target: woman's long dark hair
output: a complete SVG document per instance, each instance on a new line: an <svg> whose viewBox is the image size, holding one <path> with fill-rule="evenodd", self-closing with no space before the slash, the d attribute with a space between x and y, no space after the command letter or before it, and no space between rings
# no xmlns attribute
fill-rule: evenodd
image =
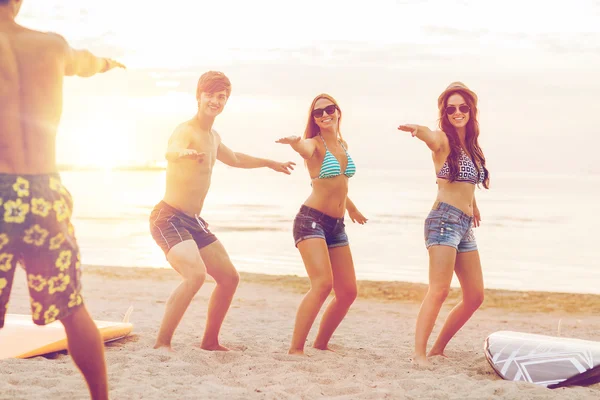
<svg viewBox="0 0 600 400"><path fill-rule="evenodd" d="M443 101L439 103L439 126L442 131L445 132L448 138L450 147L450 152L447 159L449 170L449 182L456 181L459 171L459 159L461 152L460 148L461 146L455 127L451 124L445 111L449 97L454 94L460 94L464 99L470 110L469 120L466 127L466 134L465 143L468 153L474 157L474 162L479 173L479 166L483 167L484 172L483 187L489 190L489 180L490 182L489 172L485 165L486 160L482 150L478 143L479 129L479 125L477 119L477 106L472 96L464 90L457 89L452 90L445 94Z"/></svg>

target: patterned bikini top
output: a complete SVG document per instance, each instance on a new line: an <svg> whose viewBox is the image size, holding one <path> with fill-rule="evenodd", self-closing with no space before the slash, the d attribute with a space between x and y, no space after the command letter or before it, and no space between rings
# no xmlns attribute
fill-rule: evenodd
<svg viewBox="0 0 600 400"><path fill-rule="evenodd" d="M320 170L319 176L312 179L321 179L332 178L338 176L342 174L341 170L341 166L339 162L336 158L328 149L325 141L323 137L319 134L324 144L326 149L325 156L322 163ZM344 146L340 140L340 143L346 154L347 158L347 165L344 174L349 178L353 176L356 171L356 167L352 159Z"/></svg>
<svg viewBox="0 0 600 400"><path fill-rule="evenodd" d="M458 163L459 171L456 181L459 182L466 182L474 185L483 183L485 173L482 165L478 170L471 158L467 155L461 146L461 152ZM437 178L444 179L449 179L450 173L448 162L447 159L437 175Z"/></svg>

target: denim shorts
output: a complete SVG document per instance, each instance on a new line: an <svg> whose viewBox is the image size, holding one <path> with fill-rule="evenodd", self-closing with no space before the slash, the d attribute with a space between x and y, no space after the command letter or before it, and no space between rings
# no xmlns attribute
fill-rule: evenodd
<svg viewBox="0 0 600 400"><path fill-rule="evenodd" d="M472 227L473 223L473 217L470 217L459 209L443 202L439 202L431 211L425 221L424 230L425 243L427 248L434 245L440 245L449 246L455 248L458 253L474 251L478 249Z"/></svg>
<svg viewBox="0 0 600 400"><path fill-rule="evenodd" d="M325 240L328 248L340 247L350 245L345 230L344 218L335 218L310 207L302 205L294 220L293 233L296 247L303 240L313 238L321 238Z"/></svg>

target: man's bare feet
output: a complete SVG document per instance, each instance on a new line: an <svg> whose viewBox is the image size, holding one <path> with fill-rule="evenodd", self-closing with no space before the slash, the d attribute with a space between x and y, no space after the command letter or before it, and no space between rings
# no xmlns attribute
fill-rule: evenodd
<svg viewBox="0 0 600 400"><path fill-rule="evenodd" d="M433 364L424 356L420 356L414 355L411 359L411 364L416 367L419 368L423 368L427 369L433 367Z"/></svg>
<svg viewBox="0 0 600 400"><path fill-rule="evenodd" d="M204 350L211 351L230 351L230 349L217 343L215 344L201 344L199 347Z"/></svg>
<svg viewBox="0 0 600 400"><path fill-rule="evenodd" d="M170 344L164 344L156 343L153 348L154 349L158 349L162 351L169 352L175 352L175 351L171 346Z"/></svg>

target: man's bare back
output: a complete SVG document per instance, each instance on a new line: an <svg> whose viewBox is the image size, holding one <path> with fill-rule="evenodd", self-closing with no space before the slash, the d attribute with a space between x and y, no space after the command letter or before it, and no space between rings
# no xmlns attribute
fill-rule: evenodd
<svg viewBox="0 0 600 400"><path fill-rule="evenodd" d="M108 399L108 387L103 342L97 327L87 310L81 292L80 254L71 223L73 199L60 180L55 161L55 139L62 112L63 75L74 75L88 77L122 65L110 59L96 57L87 51L72 50L61 36L27 29L17 24L15 20L23 0L0 0L0 202L2 209L0 216L0 235L2 239L2 256L9 261L0 271L0 278L3 288L0 298L0 329L4 326L5 315L17 263L24 267L29 277L40 279L44 284L34 289L30 284L30 302L37 307L31 317L37 325L45 325L58 320L63 324L67 337L70 355L85 377L92 399ZM53 290L51 284L61 281L61 289ZM30 239L33 231L39 233L35 240Z"/></svg>
<svg viewBox="0 0 600 400"><path fill-rule="evenodd" d="M26 29L14 23L3 23L0 28L0 104L0 172L33 174L55 172L55 137L62 110L62 87L68 45L57 35L47 34Z"/></svg>
<svg viewBox="0 0 600 400"><path fill-rule="evenodd" d="M64 38L56 34L40 32L25 28L10 20L0 20L0 173L40 174L56 172L55 149L55 139L62 112L63 75L90 76L121 65L110 60L96 58L86 51L79 51L71 49Z"/></svg>

